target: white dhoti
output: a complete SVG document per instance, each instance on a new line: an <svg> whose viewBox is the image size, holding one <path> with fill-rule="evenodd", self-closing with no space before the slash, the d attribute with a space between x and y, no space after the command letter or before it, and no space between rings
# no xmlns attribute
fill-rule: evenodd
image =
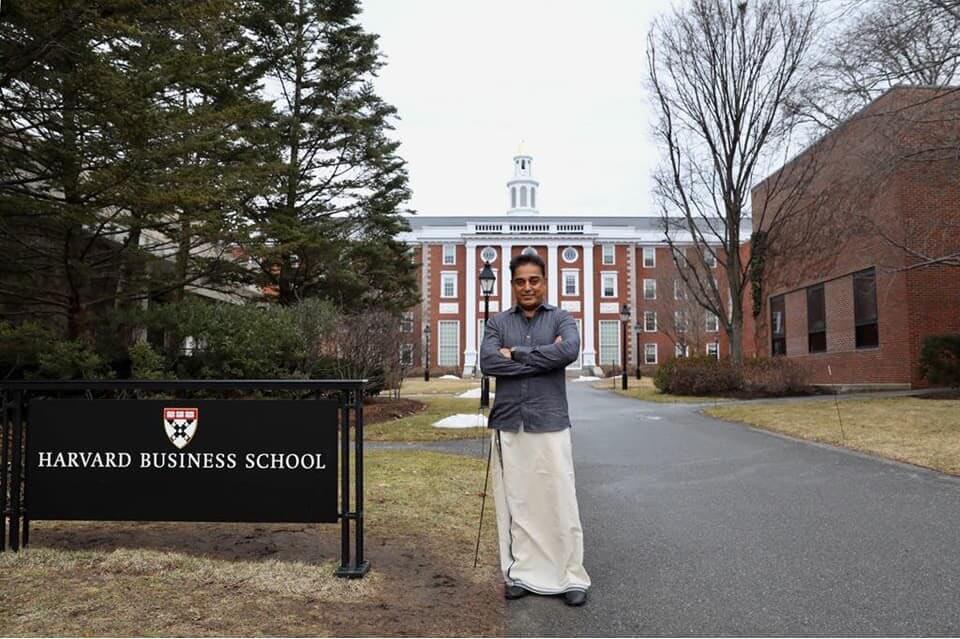
<svg viewBox="0 0 960 639"><path fill-rule="evenodd" d="M502 571L507 585L516 585L538 594L557 594L572 590L588 590L590 579L583 566L583 536L576 494L570 428L555 432L541 433L517 432L493 432L493 463L491 467Z"/></svg>

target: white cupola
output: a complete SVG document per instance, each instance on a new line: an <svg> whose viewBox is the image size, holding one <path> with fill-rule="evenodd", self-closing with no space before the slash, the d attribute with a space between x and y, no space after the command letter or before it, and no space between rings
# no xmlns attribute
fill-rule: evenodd
<svg viewBox="0 0 960 639"><path fill-rule="evenodd" d="M539 183L532 176L532 156L525 153L521 144L518 154L513 158L514 172L512 179L507 182L509 207L506 214L537 214L537 194Z"/></svg>

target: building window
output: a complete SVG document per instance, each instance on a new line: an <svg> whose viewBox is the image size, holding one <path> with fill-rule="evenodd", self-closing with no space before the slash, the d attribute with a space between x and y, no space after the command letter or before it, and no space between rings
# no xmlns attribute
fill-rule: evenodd
<svg viewBox="0 0 960 639"><path fill-rule="evenodd" d="M457 272L443 272L441 275L441 297L446 298L457 298Z"/></svg>
<svg viewBox="0 0 960 639"><path fill-rule="evenodd" d="M719 359L719 342L711 342L706 344L706 353L708 357L713 357Z"/></svg>
<svg viewBox="0 0 960 639"><path fill-rule="evenodd" d="M601 297L617 297L617 272L603 272L601 275Z"/></svg>
<svg viewBox="0 0 960 639"><path fill-rule="evenodd" d="M527 186L520 186L520 207L523 208L527 207Z"/></svg>
<svg viewBox="0 0 960 639"><path fill-rule="evenodd" d="M562 257L565 263L571 263L575 262L579 258L579 254L576 248L572 247L566 247L562 253Z"/></svg>
<svg viewBox="0 0 960 639"><path fill-rule="evenodd" d="M530 190L530 205L531 209L536 207L536 191L535 187L531 187Z"/></svg>
<svg viewBox="0 0 960 639"><path fill-rule="evenodd" d="M657 332L657 315L656 311L644 311L644 332Z"/></svg>
<svg viewBox="0 0 960 639"><path fill-rule="evenodd" d="M563 283L564 281L563 295L568 296L575 296L579 295L579 271L563 271Z"/></svg>
<svg viewBox="0 0 960 639"><path fill-rule="evenodd" d="M684 358L689 357L689 345L685 344L677 343L675 346L675 358Z"/></svg>
<svg viewBox="0 0 960 639"><path fill-rule="evenodd" d="M649 343L644 345L644 364L657 364L658 358L658 351L656 343Z"/></svg>
<svg viewBox="0 0 960 639"><path fill-rule="evenodd" d="M643 268L653 268L656 266L655 247L643 247L642 251L643 259Z"/></svg>
<svg viewBox="0 0 960 639"><path fill-rule="evenodd" d="M807 289L807 311L808 333L808 352L813 353L827 351L826 337L825 291L824 285L820 284Z"/></svg>
<svg viewBox="0 0 960 639"><path fill-rule="evenodd" d="M707 310L705 320L705 328L706 332L719 332L719 321L717 315Z"/></svg>
<svg viewBox="0 0 960 639"><path fill-rule="evenodd" d="M610 265L615 264L615 246L611 244L603 244L602 247L602 265Z"/></svg>
<svg viewBox="0 0 960 639"><path fill-rule="evenodd" d="M715 268L717 265L717 260L715 255L709 247L704 247L703 260L705 265L709 268Z"/></svg>
<svg viewBox="0 0 960 639"><path fill-rule="evenodd" d="M511 208L517 208L517 196L516 187L512 187L511 190Z"/></svg>
<svg viewBox="0 0 960 639"><path fill-rule="evenodd" d="M400 351L400 362L401 366L405 367L409 367L413 365L413 344L402 344Z"/></svg>
<svg viewBox="0 0 960 639"><path fill-rule="evenodd" d="M682 333L686 332L687 328L687 322L686 313L682 310L676 310L674 313L674 328L677 333Z"/></svg>
<svg viewBox="0 0 960 639"><path fill-rule="evenodd" d="M497 257L497 253L496 249L490 246L486 246L488 247L483 248L480 255L482 262L494 262Z"/></svg>
<svg viewBox="0 0 960 639"><path fill-rule="evenodd" d="M529 247L524 248L522 252L523 255L538 255L538 254L535 248L531 246L527 246Z"/></svg>
<svg viewBox="0 0 960 639"><path fill-rule="evenodd" d="M643 282L644 299L649 300L656 300L656 279L644 279Z"/></svg>
<svg viewBox="0 0 960 639"><path fill-rule="evenodd" d="M413 311L407 311L403 313L401 320L401 331L404 333L413 333L414 315Z"/></svg>
<svg viewBox="0 0 960 639"><path fill-rule="evenodd" d="M853 274L854 294L855 338L856 349L879 347L878 318L876 295L876 275L873 268Z"/></svg>
<svg viewBox="0 0 960 639"><path fill-rule="evenodd" d="M456 245L450 244L444 244L443 246L442 265L456 265Z"/></svg>
<svg viewBox="0 0 960 639"><path fill-rule="evenodd" d="M686 290L684 282L680 279L676 279L674 282L674 300L686 300Z"/></svg>
<svg viewBox="0 0 960 639"><path fill-rule="evenodd" d="M600 344L599 364L603 365L607 364L616 365L620 364L620 325L622 323L618 320L600 320L599 324Z"/></svg>
<svg viewBox="0 0 960 639"><path fill-rule="evenodd" d="M771 317L770 321L771 331L771 353L773 356L782 355L786 355L785 309L785 303L784 296L781 295L770 299L770 309Z"/></svg>
<svg viewBox="0 0 960 639"><path fill-rule="evenodd" d="M460 333L458 320L442 320L438 322L438 366L443 367L459 367L459 337Z"/></svg>

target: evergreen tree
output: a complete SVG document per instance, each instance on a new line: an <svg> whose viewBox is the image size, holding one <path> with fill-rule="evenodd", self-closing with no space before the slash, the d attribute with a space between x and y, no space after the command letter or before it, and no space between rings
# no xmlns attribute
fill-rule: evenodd
<svg viewBox="0 0 960 639"><path fill-rule="evenodd" d="M289 304L308 297L329 299L339 304L385 307L396 311L416 302L414 268L395 235L408 227L400 214L409 194L405 164L397 155L398 143L388 137L396 110L376 95L370 82L382 64L376 36L364 32L355 20L359 11L357 0L271 0L251 23L257 31L269 68L267 86L278 93L279 130L284 162L277 193L264 198L255 220L259 244L252 249L258 253L265 273L278 290L280 303Z"/></svg>

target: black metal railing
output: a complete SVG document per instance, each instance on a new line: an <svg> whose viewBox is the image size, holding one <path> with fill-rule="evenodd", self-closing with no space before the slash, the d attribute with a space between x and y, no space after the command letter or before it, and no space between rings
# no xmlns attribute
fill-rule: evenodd
<svg viewBox="0 0 960 639"><path fill-rule="evenodd" d="M369 562L364 559L363 410L363 396L368 380L73 380L69 381L0 381L0 552L8 545L15 552L30 542L29 482L26 473L29 450L29 400L59 398L71 394L79 394L90 399L95 395L123 393L126 398L137 398L139 394L169 392L186 393L269 392L288 391L305 400L339 396L340 456L340 509L341 541L340 562L335 575L342 577L362 577L369 569ZM350 469L350 436L351 412L354 426L354 492L351 508ZM353 553L350 548L351 520L354 534Z"/></svg>

